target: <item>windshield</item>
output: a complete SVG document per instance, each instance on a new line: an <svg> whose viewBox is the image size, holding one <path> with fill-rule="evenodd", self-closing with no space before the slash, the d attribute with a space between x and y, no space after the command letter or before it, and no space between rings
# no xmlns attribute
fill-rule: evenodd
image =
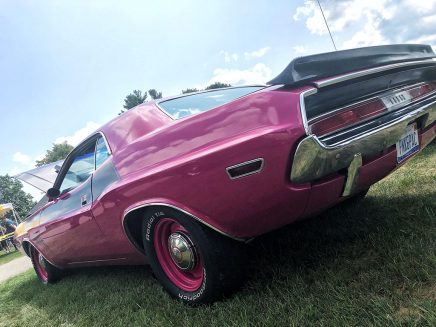
<svg viewBox="0 0 436 327"><path fill-rule="evenodd" d="M262 86L249 86L247 87L240 87L224 89L219 89L212 91L194 94L181 97L160 102L159 105L162 109L174 119L178 119L210 110L211 109L227 103L263 88Z"/></svg>

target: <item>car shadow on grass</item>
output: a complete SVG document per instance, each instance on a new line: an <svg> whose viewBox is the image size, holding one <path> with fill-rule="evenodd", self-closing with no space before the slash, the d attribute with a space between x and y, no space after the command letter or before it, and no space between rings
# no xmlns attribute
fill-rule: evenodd
<svg viewBox="0 0 436 327"><path fill-rule="evenodd" d="M112 319L127 321L131 319L143 319L152 312L162 312L159 317L167 322L173 318L195 323L194 317L203 317L204 321L209 321L207 315L222 310L237 317L242 307L248 313L264 312L272 317L276 314L280 315L280 308L312 307L314 302L323 305L337 305L339 313L344 304L358 297L383 296L383 292L394 292L405 274L412 285L426 280L416 267L424 254L415 251L417 236L421 240L433 237L427 231L434 226L432 214L432 199L436 198L436 193L387 197L374 195L370 192L369 196L359 203L344 203L312 218L300 221L258 238L248 245L247 283L240 292L226 300L198 311L170 299L153 277L149 266L116 266L100 268L82 268L69 271L63 280L57 284L46 287L40 285L34 275L29 275L14 286L10 293L2 296L2 300L23 308L37 308L39 313L45 315L56 324L65 321L82 325L97 323L103 325ZM331 297L328 290L339 286L341 300ZM123 317L100 316L99 311L116 312ZM360 306L350 309L350 316L355 315ZM396 257L399 252L406 257L401 259ZM262 319L259 315L251 319ZM401 266L400 260L407 261ZM229 316L223 315L224 322ZM123 311L119 311L119 306L123 306ZM371 307L367 310L378 310Z"/></svg>
<svg viewBox="0 0 436 327"><path fill-rule="evenodd" d="M265 282L273 283L280 277L287 278L298 275L305 276L310 276L309 272L313 272L322 267L341 268L337 265L341 260L349 264L368 255L384 255L398 250L396 240L403 239L407 242L407 235L427 232L426 227L434 229L434 215L436 208L433 200L436 196L436 191L428 194L396 196L387 198L380 196L369 195L364 199L358 202L345 202L316 216L303 220L294 223L255 239L249 248L249 280L260 287L265 287Z"/></svg>
<svg viewBox="0 0 436 327"><path fill-rule="evenodd" d="M425 209L425 203L431 204L431 199L436 197L436 192L424 195L391 197L387 200L374 196L368 196L360 202L352 203L345 202L334 207L321 214L291 224L257 238L247 245L249 260L249 279L256 279L258 273L265 275L286 263L294 267L293 271L298 271L304 268L316 269L318 265L324 265L340 252L352 244L364 241L371 234L384 234L387 229L390 237L403 236L405 226L400 225L407 217L407 213L395 216L395 212L404 207L414 209L419 203L424 215L429 214ZM130 275L140 280L155 279L149 266L107 266L103 267L95 267L75 268L67 271L64 278L116 278Z"/></svg>

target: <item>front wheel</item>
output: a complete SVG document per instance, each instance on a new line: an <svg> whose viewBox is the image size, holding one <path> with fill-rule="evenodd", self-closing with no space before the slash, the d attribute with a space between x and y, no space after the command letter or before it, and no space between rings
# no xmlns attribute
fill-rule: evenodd
<svg viewBox="0 0 436 327"><path fill-rule="evenodd" d="M39 280L44 284L54 283L61 278L62 271L51 264L47 261L37 249L31 246L30 251L32 264Z"/></svg>
<svg viewBox="0 0 436 327"><path fill-rule="evenodd" d="M200 224L191 217L173 209L167 208L161 208L157 210L147 212L143 221L143 239L145 252L149 259L152 270L157 278L170 295L186 303L194 305L210 303L235 290L242 283L243 269L243 264L241 264L243 244L228 238Z"/></svg>

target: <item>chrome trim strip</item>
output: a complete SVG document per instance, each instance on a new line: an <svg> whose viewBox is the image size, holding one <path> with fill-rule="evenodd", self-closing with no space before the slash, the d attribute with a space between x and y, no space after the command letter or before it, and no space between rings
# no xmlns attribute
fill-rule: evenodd
<svg viewBox="0 0 436 327"><path fill-rule="evenodd" d="M316 88L311 88L301 93L300 96L299 102L300 106L300 112L303 124L304 129L306 133L306 135L310 135L311 134L310 129L308 123L306 111L305 106L305 97L318 93Z"/></svg>
<svg viewBox="0 0 436 327"><path fill-rule="evenodd" d="M105 135L102 131L99 131L95 134L100 134L104 140L105 143L108 150L109 155L112 155L112 151Z"/></svg>
<svg viewBox="0 0 436 327"><path fill-rule="evenodd" d="M372 123L372 120L367 120L363 122L362 123L354 126L351 126L347 129L342 129L333 134L331 133L325 136L321 136L319 137L323 142L328 141L335 137L340 136L347 133L366 126ZM379 118L379 116L378 116L374 118Z"/></svg>
<svg viewBox="0 0 436 327"><path fill-rule="evenodd" d="M416 65L435 64L436 62L436 58L432 58L430 59L393 64L384 66L377 67L355 72L344 75L337 77L330 78L319 82L315 82L316 88L321 88L325 87L342 82L364 76L369 75L375 74L381 72L398 68Z"/></svg>
<svg viewBox="0 0 436 327"><path fill-rule="evenodd" d="M349 196L353 194L358 181L360 170L361 165L362 167L362 157L360 153L356 153L358 154L355 154L353 159L348 168L347 173L347 177L344 189L342 195L343 197Z"/></svg>
<svg viewBox="0 0 436 327"><path fill-rule="evenodd" d="M234 101L238 99L246 96L253 93L257 92L266 88L271 87L271 86L261 84L257 85L258 84L252 84L254 85L250 85L234 86L216 89L200 90L200 91L183 94L166 98L162 99L155 100L155 104L158 109L173 120L179 120L183 118L176 118L170 114L163 108L160 105L160 103L180 98L194 95L199 94L223 90L233 89L238 88L255 87L259 87L263 88L246 94L231 101ZM191 117L198 114L193 114L189 116L187 116L187 117ZM203 112L198 113L199 114Z"/></svg>
<svg viewBox="0 0 436 327"><path fill-rule="evenodd" d="M126 258L116 258L112 259L104 259L96 260L82 261L72 262L66 263L69 265L83 264L92 263L99 263L104 262L119 261L126 260Z"/></svg>
<svg viewBox="0 0 436 327"><path fill-rule="evenodd" d="M239 179L239 178L247 176L258 173L262 171L264 166L264 159L262 158L258 158L256 159L255 159L243 162L226 168L226 171L228 175L231 180ZM236 176L237 177L232 177L229 171L229 170L243 166L249 164L256 162L257 162L259 161L261 162L261 166L256 170L252 171L251 172Z"/></svg>
<svg viewBox="0 0 436 327"><path fill-rule="evenodd" d="M138 209L139 209L151 206L163 206L171 208L179 211L193 218L204 225L212 229L225 236L233 239L239 241L246 242L247 240L242 238L238 238L230 235L216 228L203 220L192 214L178 207L173 205L160 202L155 202L151 203L147 203L142 205L139 205L127 211L124 215L122 219L122 224L124 232L126 236L133 246L138 249L136 245L130 239L126 230L125 219L128 214ZM144 253L143 250L142 253Z"/></svg>
<svg viewBox="0 0 436 327"><path fill-rule="evenodd" d="M363 156L368 156L375 155L395 144L404 132L408 124L420 117L427 115L426 119L421 129L423 129L435 122L436 118L436 100L421 107L403 115L377 128L352 138L337 143L333 145L327 145L314 135L310 135L300 142L295 153L290 177L292 182L297 183L307 183L343 169L349 167L353 159L355 154L359 153ZM425 147L424 143L421 148Z"/></svg>
<svg viewBox="0 0 436 327"><path fill-rule="evenodd" d="M88 141L89 140L98 135L102 136L108 149L110 156L112 153L112 151L110 146L105 135L102 131L98 131L91 134L83 140L69 152L64 161L65 162L70 155L78 148Z"/></svg>
<svg viewBox="0 0 436 327"><path fill-rule="evenodd" d="M89 136L70 151L69 153L62 164L61 168L58 173L58 176L53 184L53 187L57 186L59 187L61 186L56 184L61 181L59 181L59 176L64 173L63 172L64 167L66 164L68 165L72 164L69 161L71 156L81 147L92 139L96 137L95 142L97 141L97 135L101 136L104 140L109 154L108 158L106 158L105 163L112 155L112 151L108 142L107 141L106 137L102 131L97 131ZM95 154L94 156L94 164L95 162ZM95 165L94 167L93 174L95 170ZM88 177L89 179L92 175L92 174ZM64 176L61 177L64 178Z"/></svg>

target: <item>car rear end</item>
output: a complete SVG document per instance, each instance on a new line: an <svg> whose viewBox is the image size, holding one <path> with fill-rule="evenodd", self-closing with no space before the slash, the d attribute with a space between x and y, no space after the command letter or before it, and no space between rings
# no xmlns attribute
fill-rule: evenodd
<svg viewBox="0 0 436 327"><path fill-rule="evenodd" d="M314 77L306 79L307 88L300 94L300 108L306 135L299 143L294 156L290 177L293 184L311 183L315 185L338 176L345 176L340 197L347 197L362 191L388 174L431 142L436 136L436 62L431 48L424 46L384 46L365 49L347 50L345 56L341 53L336 57L317 55L318 74L321 78ZM331 66L336 67L341 74L334 76L334 70ZM323 64L329 66L323 70Z"/></svg>

